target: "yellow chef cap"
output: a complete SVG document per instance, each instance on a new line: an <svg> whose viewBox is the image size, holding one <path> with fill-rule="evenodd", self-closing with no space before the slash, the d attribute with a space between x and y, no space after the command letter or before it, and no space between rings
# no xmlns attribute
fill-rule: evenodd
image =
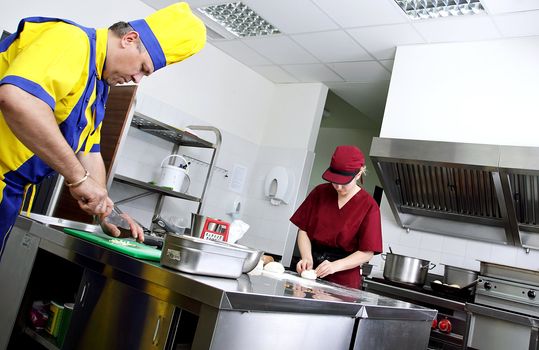
<svg viewBox="0 0 539 350"><path fill-rule="evenodd" d="M206 41L206 30L202 21L192 13L188 4L183 2L179 2L157 11L145 18L129 22L135 31L137 31L153 62L155 71L167 65L181 61L191 56L199 51L203 48Z"/></svg>

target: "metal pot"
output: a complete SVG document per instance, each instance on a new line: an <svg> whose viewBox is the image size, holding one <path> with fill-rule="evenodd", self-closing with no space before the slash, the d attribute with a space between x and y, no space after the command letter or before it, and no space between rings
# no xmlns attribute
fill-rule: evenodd
<svg viewBox="0 0 539 350"><path fill-rule="evenodd" d="M428 271L437 265L429 262L431 261L405 256L391 253L382 254L382 256L386 260L383 274L384 278L390 281L399 283L410 284L418 286L424 286L428 272Z"/></svg>
<svg viewBox="0 0 539 350"><path fill-rule="evenodd" d="M477 282L478 278L478 272L476 271L460 268L448 265L444 265L444 274L443 283L450 285L458 285L461 287L467 286L471 286L475 282Z"/></svg>

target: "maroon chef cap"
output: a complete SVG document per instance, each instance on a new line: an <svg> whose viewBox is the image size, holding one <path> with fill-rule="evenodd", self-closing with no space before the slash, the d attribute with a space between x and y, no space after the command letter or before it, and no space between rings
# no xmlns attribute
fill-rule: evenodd
<svg viewBox="0 0 539 350"><path fill-rule="evenodd" d="M365 163L365 159L363 154L357 146L347 145L341 145L336 148L333 154L329 168L323 173L322 178L329 182L337 184L349 184L359 172L361 168Z"/></svg>

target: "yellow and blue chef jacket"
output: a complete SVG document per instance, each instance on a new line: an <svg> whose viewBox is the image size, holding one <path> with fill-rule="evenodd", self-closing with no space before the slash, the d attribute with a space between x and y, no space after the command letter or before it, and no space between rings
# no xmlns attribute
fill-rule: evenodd
<svg viewBox="0 0 539 350"><path fill-rule="evenodd" d="M87 28L67 20L53 18L33 17L24 19L20 22L16 32L0 42L0 84L10 84L18 87L47 103L53 112L58 126L64 137L75 153L82 152L99 152L100 132L108 90L108 86L101 78L106 56L107 36L107 29L97 29ZM41 182L45 177L53 175L54 171L31 151L12 133L0 110L0 260L10 231L21 207L26 186Z"/></svg>

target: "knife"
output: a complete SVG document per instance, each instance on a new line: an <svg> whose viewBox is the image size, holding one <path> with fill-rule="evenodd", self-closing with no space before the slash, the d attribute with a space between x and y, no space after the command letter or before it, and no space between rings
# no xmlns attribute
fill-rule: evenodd
<svg viewBox="0 0 539 350"><path fill-rule="evenodd" d="M126 219L121 216L123 212L115 205L112 210L110 215L106 217L104 221L106 221L117 226L122 233L122 229L128 231L130 235L131 232L129 224ZM163 238L151 235L151 231L139 222L133 218L133 221L139 225L143 229L144 235L144 240L142 243L150 246L154 246L158 248L158 249L162 249L163 244L164 240ZM102 225L103 230L105 231Z"/></svg>

